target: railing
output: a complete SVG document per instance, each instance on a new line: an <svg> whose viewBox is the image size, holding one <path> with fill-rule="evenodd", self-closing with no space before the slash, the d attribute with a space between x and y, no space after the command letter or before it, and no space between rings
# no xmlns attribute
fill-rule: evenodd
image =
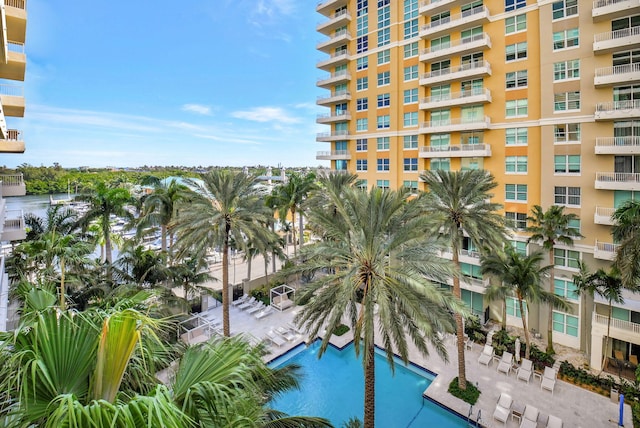
<svg viewBox="0 0 640 428"><path fill-rule="evenodd" d="M596 210L595 212L596 216L601 217L611 218L614 212L615 212L615 208L604 207L600 207L596 206Z"/></svg>
<svg viewBox="0 0 640 428"><path fill-rule="evenodd" d="M350 78L351 74L346 71L340 71L342 72L333 73L327 76L321 77L320 76L317 80L318 82L336 78Z"/></svg>
<svg viewBox="0 0 640 428"><path fill-rule="evenodd" d="M476 258L478 258L480 257L480 253L476 251L463 249L461 250L460 251L460 255Z"/></svg>
<svg viewBox="0 0 640 428"><path fill-rule="evenodd" d="M24 95L24 90L23 86L19 85L4 84L0 84L0 95L7 96L14 96L23 97Z"/></svg>
<svg viewBox="0 0 640 428"><path fill-rule="evenodd" d="M348 10L345 9L338 12L332 15L330 15L328 21L324 21L317 24L319 27L324 26L329 24L333 21L343 17L346 17L351 18L351 15Z"/></svg>
<svg viewBox="0 0 640 428"><path fill-rule="evenodd" d="M600 112L611 111L615 111L626 110L630 111L634 109L640 109L640 100L625 100L623 101L618 101L599 103L596 104L596 111Z"/></svg>
<svg viewBox="0 0 640 428"><path fill-rule="evenodd" d="M640 182L640 173L631 173L609 172L596 172L596 180L606 182Z"/></svg>
<svg viewBox="0 0 640 428"><path fill-rule="evenodd" d="M464 12L441 19L440 20L423 25L420 30L425 31L446 24L450 23L454 23L463 19L469 17L479 14L484 13L488 15L490 10L485 6L477 6Z"/></svg>
<svg viewBox="0 0 640 428"><path fill-rule="evenodd" d="M26 8L26 0L4 0L5 6L8 6L17 8L25 10Z"/></svg>
<svg viewBox="0 0 640 428"><path fill-rule="evenodd" d="M336 91L332 93L328 96L319 96L317 97L317 101L327 100L335 97L346 96L350 96L350 92L346 90L339 90L341 91Z"/></svg>
<svg viewBox="0 0 640 428"><path fill-rule="evenodd" d="M611 318L611 327L615 328L640 334L640 324L635 323L628 321L620 320L615 318ZM609 317L601 314L594 313L593 318L593 322L607 327L608 323Z"/></svg>
<svg viewBox="0 0 640 428"><path fill-rule="evenodd" d="M640 63L636 63L634 64L629 64L607 67L599 68L595 70L595 77L603 77L607 76L624 74L635 73L640 73Z"/></svg>
<svg viewBox="0 0 640 428"><path fill-rule="evenodd" d="M612 40L640 35L640 26L635 26L637 27L626 28L618 30L603 33L595 34L594 37L594 42L601 42L605 41Z"/></svg>
<svg viewBox="0 0 640 428"><path fill-rule="evenodd" d="M423 122L421 126L422 128L429 127L449 126L454 125L477 124L490 124L490 119L487 115L483 118L474 117L470 118L446 119Z"/></svg>
<svg viewBox="0 0 640 428"><path fill-rule="evenodd" d="M595 0L593 3L593 9L614 5L622 3L629 2L629 0Z"/></svg>
<svg viewBox="0 0 640 428"><path fill-rule="evenodd" d="M0 175L0 182L1 180L3 186L16 186L21 185L24 183L23 176L22 174L13 174L9 175Z"/></svg>
<svg viewBox="0 0 640 428"><path fill-rule="evenodd" d="M24 43L11 41L7 42L8 47L8 51L11 52L23 54L25 53L24 47Z"/></svg>
<svg viewBox="0 0 640 428"><path fill-rule="evenodd" d="M420 7L425 7L434 4L442 2L451 2L455 0L424 0L420 3Z"/></svg>
<svg viewBox="0 0 640 428"><path fill-rule="evenodd" d="M483 68L487 68L490 72L490 64L486 61L478 61L472 63L460 65L460 66L443 69L430 72L424 74L420 77L423 79L441 76L464 71Z"/></svg>
<svg viewBox="0 0 640 428"><path fill-rule="evenodd" d="M22 210L9 210L5 212L4 229L5 231L10 230L20 230L24 228L24 215Z"/></svg>
<svg viewBox="0 0 640 428"><path fill-rule="evenodd" d="M473 151L483 151L488 150L490 146L487 144L462 144L460 145L438 146L424 146L420 148L420 152L430 153L439 152L450 152Z"/></svg>
<svg viewBox="0 0 640 428"><path fill-rule="evenodd" d="M346 37L351 38L351 34L348 30L344 29L342 29L337 31L333 34L328 37L330 38L326 38L318 41L317 44L320 45L331 42L333 40L343 36L348 36Z"/></svg>
<svg viewBox="0 0 640 428"><path fill-rule="evenodd" d="M595 246L598 251L606 252L614 254L617 250L619 248L619 244L617 244L605 242L597 241L596 239L596 243Z"/></svg>
<svg viewBox="0 0 640 428"><path fill-rule="evenodd" d="M5 256L0 256L0 331L7 331L7 326L9 294L8 291L9 286L8 281L4 281L5 277Z"/></svg>
<svg viewBox="0 0 640 428"><path fill-rule="evenodd" d="M319 133L317 134L317 138L339 137L345 137L349 135L349 131L333 131L335 132L331 132Z"/></svg>
<svg viewBox="0 0 640 428"><path fill-rule="evenodd" d="M419 103L430 103L460 99L483 95L490 96L490 90L483 88L474 88L474 89L453 93L444 94L427 97L423 98Z"/></svg>
<svg viewBox="0 0 640 428"><path fill-rule="evenodd" d="M460 39L455 41L440 45L436 47L427 48L423 49L421 53L422 55L431 53L460 46L481 40L485 40L487 44L490 43L490 36L486 33L482 33L473 36Z"/></svg>
<svg viewBox="0 0 640 428"><path fill-rule="evenodd" d="M318 63L321 63L341 58L342 57L348 58L350 54L348 50L344 50L339 52L335 52L332 54L330 54L329 58L324 58L319 60Z"/></svg>
<svg viewBox="0 0 640 428"><path fill-rule="evenodd" d="M318 114L316 119L318 120L327 119L338 119L336 120L342 119L347 120L351 118L351 113L347 111L342 112L338 113Z"/></svg>
<svg viewBox="0 0 640 428"><path fill-rule="evenodd" d="M336 151L318 151L317 154L318 157L337 156L344 156L349 155L349 151L345 150L338 150Z"/></svg>
<svg viewBox="0 0 640 428"><path fill-rule="evenodd" d="M596 147L627 147L640 146L640 136L627 136L625 137L602 137L596 138Z"/></svg>
<svg viewBox="0 0 640 428"><path fill-rule="evenodd" d="M6 140L13 141L23 141L22 136L22 131L14 129L8 129L7 132L7 136Z"/></svg>

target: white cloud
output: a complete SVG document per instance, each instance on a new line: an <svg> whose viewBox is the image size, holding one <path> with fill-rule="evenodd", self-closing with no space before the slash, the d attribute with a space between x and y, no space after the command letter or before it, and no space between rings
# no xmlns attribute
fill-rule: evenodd
<svg viewBox="0 0 640 428"><path fill-rule="evenodd" d="M295 2L292 0L258 0L255 11L258 14L262 15L266 15L270 17L274 17L276 15L289 15L293 13L295 9Z"/></svg>
<svg viewBox="0 0 640 428"><path fill-rule="evenodd" d="M277 107L256 107L248 110L232 112L231 116L236 118L259 122L275 122L289 124L299 123L300 119L289 115L288 113L281 108Z"/></svg>
<svg viewBox="0 0 640 428"><path fill-rule="evenodd" d="M199 104L184 104L181 109L184 111L190 112L203 115L210 115L211 113L211 108L208 106L203 105Z"/></svg>

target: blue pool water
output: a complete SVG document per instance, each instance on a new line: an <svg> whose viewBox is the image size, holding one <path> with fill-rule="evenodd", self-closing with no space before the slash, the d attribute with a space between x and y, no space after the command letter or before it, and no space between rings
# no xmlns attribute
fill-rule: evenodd
<svg viewBox="0 0 640 428"><path fill-rule="evenodd" d="M329 419L336 428L340 428L350 417L357 417L362 420L364 392L363 369L361 361L355 357L354 346L350 345L341 351L330 346L320 360L317 356L320 343L316 342L307 348L301 347L273 361L271 365L275 367L289 363L297 363L303 368L303 377L300 390L294 390L278 397L270 404L272 408L294 415L320 416ZM376 354L376 426L388 428L398 428L437 427L442 428L467 427L466 420L421 397L423 392L433 380L433 375L415 366L406 367L396 359L395 374L392 374L384 355Z"/></svg>

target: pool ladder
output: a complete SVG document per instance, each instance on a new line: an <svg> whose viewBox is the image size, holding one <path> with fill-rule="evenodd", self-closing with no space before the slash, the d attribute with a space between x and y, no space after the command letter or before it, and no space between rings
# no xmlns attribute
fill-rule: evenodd
<svg viewBox="0 0 640 428"><path fill-rule="evenodd" d="M481 409L478 410L478 413L475 421L474 422L472 418L473 416L473 405L471 405L468 413L467 420L467 427L481 427L481 419L482 421L481 413Z"/></svg>

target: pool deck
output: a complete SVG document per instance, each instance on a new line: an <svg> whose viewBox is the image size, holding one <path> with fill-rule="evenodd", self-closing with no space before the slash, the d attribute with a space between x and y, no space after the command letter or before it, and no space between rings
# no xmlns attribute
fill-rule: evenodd
<svg viewBox="0 0 640 428"><path fill-rule="evenodd" d="M537 407L543 417L539 419L538 428L546 426L542 421L549 414L559 417L564 423L565 428L617 427L619 405L609 398L586 390L560 380L556 380L554 393L541 389L540 380L533 377L528 384L516 378L514 369L508 376L495 370L499 362L493 361L488 367L477 363L482 347L475 343L465 351L467 379L478 386L481 392L479 400L473 407L473 422L481 411L480 425L487 427L519 427L519 422L510 415L506 425L494 419L492 415L501 392L509 394L518 405L529 405ZM452 379L457 376L457 352L454 338L447 340L448 364L434 352L427 357L422 356L414 347L410 345L410 361L438 375L425 392L426 396L466 417L469 413L470 407L468 403L454 397L447 392L448 386ZM235 307L231 307L230 313L231 335L243 334L255 341L268 341L268 333L291 323L299 308L295 306L282 312L276 311L261 320ZM279 346L270 342L265 360L269 361L283 354L308 339L306 335L297 333ZM353 339L349 332L341 337L332 337L331 343L342 348ZM630 405L624 404L624 427L633 428ZM209 310L212 316L221 318L221 306Z"/></svg>

